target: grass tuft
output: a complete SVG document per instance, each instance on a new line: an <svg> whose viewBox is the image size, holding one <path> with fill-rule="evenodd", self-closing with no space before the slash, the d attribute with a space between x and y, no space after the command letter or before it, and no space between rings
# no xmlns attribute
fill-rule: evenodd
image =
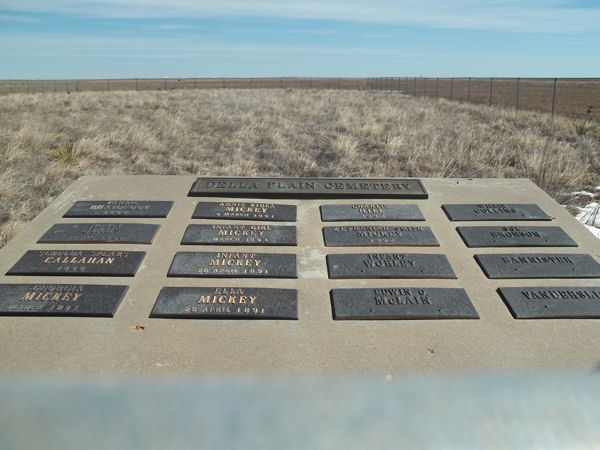
<svg viewBox="0 0 600 450"><path fill-rule="evenodd" d="M60 144L58 148L49 150L48 154L51 160L56 162L61 163L68 165L75 165L86 156L86 152L82 150L78 149L72 141L67 141Z"/></svg>

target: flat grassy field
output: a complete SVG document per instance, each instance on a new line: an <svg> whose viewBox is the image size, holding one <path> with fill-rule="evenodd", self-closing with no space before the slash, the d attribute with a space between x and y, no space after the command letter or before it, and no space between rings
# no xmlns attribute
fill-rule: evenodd
<svg viewBox="0 0 600 450"><path fill-rule="evenodd" d="M598 123L562 117L550 118L547 114L452 102L386 92L303 89L207 89L185 90L13 94L0 97L0 247L80 175L157 174L181 174L241 176L313 176L528 177L562 203L577 204L578 198L564 194L577 190L591 190L600 183L600 128Z"/></svg>

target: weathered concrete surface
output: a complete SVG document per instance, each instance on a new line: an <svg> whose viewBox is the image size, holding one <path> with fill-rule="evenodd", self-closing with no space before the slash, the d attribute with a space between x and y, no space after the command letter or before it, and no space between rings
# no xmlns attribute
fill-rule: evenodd
<svg viewBox="0 0 600 450"><path fill-rule="evenodd" d="M0 356L2 373L129 374L194 373L212 374L235 373L393 373L451 370L550 368L567 367L593 369L600 363L600 319L515 320L495 290L499 287L530 286L599 286L600 280L488 280L473 258L474 253L499 253L497 248L467 248L454 228L474 223L451 222L441 208L442 203L535 203L555 219L546 225L560 226L579 244L579 248L554 248L553 253L588 253L600 261L600 241L528 179L421 179L430 196L427 200L374 200L378 203L418 204L426 219L422 224L431 227L441 247L402 248L404 252L445 254L458 278L454 280L425 279L411 280L328 280L325 259L327 253L349 253L350 247L324 247L319 208L322 204L347 204L349 200L313 200L279 199L270 202L298 205L298 247L223 247L224 251L297 252L298 279L203 279L167 278L167 271L176 252L192 250L179 244L187 225L193 223L218 223L226 221L190 218L197 202L227 200L231 198L187 197L195 176L140 176L132 177L82 177L0 251L0 283L49 283L126 284L131 287L113 318L0 317ZM292 288L298 290L298 321L178 320L152 319L148 317L163 286L200 286ZM371 287L464 287L481 319L477 320L332 321L329 290L333 288L362 288ZM166 219L127 219L131 223L154 223L162 226L152 245L120 244L36 244L40 236L53 224L83 221L61 217L77 200L128 200L173 200L175 204ZM3 275L29 249L133 249L148 252L135 278L14 276ZM373 252L398 252L396 247L375 247ZM215 251L215 246L194 246L194 251ZM548 252L548 248L532 248L527 253ZM102 222L121 222L125 219L102 219ZM411 225L405 222L389 222L385 225ZM538 223L521 222L517 225L543 225ZM497 222L493 225L510 225L510 222ZM370 252L364 246L355 252Z"/></svg>

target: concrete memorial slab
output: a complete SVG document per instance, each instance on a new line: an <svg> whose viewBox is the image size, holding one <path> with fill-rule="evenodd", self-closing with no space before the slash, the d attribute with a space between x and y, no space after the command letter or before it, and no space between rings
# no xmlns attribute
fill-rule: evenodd
<svg viewBox="0 0 600 450"><path fill-rule="evenodd" d="M580 368L593 371L598 365L597 348L587 344L600 341L597 295L600 288L600 241L528 179L356 179L198 178L194 176L127 176L119 177L81 177L0 250L0 357L3 374L44 374L231 375L282 373L374 373L378 375L454 370ZM467 245L457 230L467 237L467 225L478 227ZM493 245L519 245L518 251Z"/></svg>
<svg viewBox="0 0 600 450"><path fill-rule="evenodd" d="M78 201L65 213L63 217L83 218L94 217L134 217L157 218L163 218L167 216L173 204L173 201L162 201L114 200L101 200L97 201Z"/></svg>
<svg viewBox="0 0 600 450"><path fill-rule="evenodd" d="M287 319L297 320L297 291L292 289L278 289L234 287L203 287L199 288L189 287L165 287L161 291L149 317L164 318L181 318L185 319L196 318L229 319L272 319L276 320Z"/></svg>
<svg viewBox="0 0 600 450"><path fill-rule="evenodd" d="M326 205L320 205L321 218L322 222L354 221L424 221L425 219L421 211L417 205L411 204L383 204L361 203L354 204Z"/></svg>
<svg viewBox="0 0 600 450"><path fill-rule="evenodd" d="M159 225L152 224L132 223L63 223L54 225L38 240L38 243L114 243L124 244L127 243L151 244L159 229Z"/></svg>
<svg viewBox="0 0 600 450"><path fill-rule="evenodd" d="M192 216L195 219L220 219L235 220L266 221L296 222L297 209L295 205L279 204L260 202L237 202L225 201L223 202L198 202Z"/></svg>
<svg viewBox="0 0 600 450"><path fill-rule="evenodd" d="M220 224L193 224L188 226L182 239L181 244L186 245L196 245L200 244L211 245L258 245L281 246L293 246L297 245L295 226L255 225L239 225L219 223Z"/></svg>
<svg viewBox="0 0 600 450"><path fill-rule="evenodd" d="M111 285L71 285L49 284L2 284L0 288L0 316L12 315L23 316L55 316L78 317L113 317L127 290L127 286Z"/></svg>
<svg viewBox="0 0 600 450"><path fill-rule="evenodd" d="M519 226L506 226L502 227L490 226L472 226L468 227L457 227L458 232L468 247L577 247L577 243L572 239L559 227Z"/></svg>

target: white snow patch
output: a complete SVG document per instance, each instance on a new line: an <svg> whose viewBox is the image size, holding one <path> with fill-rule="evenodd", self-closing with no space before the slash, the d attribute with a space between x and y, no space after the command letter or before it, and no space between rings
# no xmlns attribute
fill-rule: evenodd
<svg viewBox="0 0 600 450"><path fill-rule="evenodd" d="M590 192L584 191L577 191L569 193L569 195L576 196L588 196L593 198L596 194Z"/></svg>
<svg viewBox="0 0 600 450"><path fill-rule="evenodd" d="M584 225L588 230L598 238L600 239L600 229L592 226L586 225Z"/></svg>
<svg viewBox="0 0 600 450"><path fill-rule="evenodd" d="M582 208L579 208L580 212L575 218L582 223L595 235L600 239L600 203L591 203Z"/></svg>

